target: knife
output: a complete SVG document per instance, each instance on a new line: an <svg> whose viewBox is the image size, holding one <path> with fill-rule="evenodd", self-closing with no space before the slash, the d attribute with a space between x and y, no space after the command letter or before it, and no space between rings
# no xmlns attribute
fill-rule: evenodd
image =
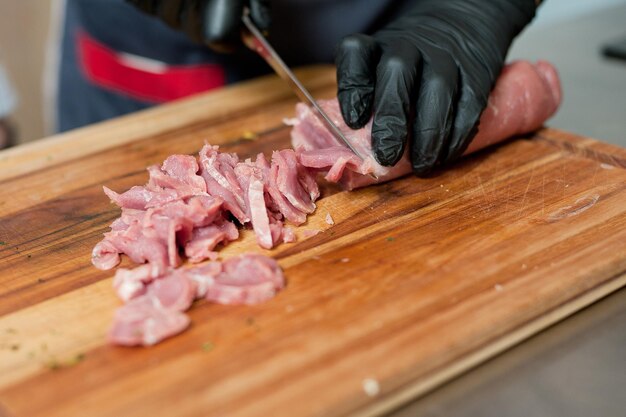
<svg viewBox="0 0 626 417"><path fill-rule="evenodd" d="M242 40L246 46L260 55L273 69L283 80L287 82L300 100L309 104L320 121L325 124L331 133L340 143L344 143L353 153L363 161L363 157L346 138L340 130L325 112L275 51L249 17L250 10L246 7L243 13L242 20L244 25L247 30L242 30Z"/></svg>

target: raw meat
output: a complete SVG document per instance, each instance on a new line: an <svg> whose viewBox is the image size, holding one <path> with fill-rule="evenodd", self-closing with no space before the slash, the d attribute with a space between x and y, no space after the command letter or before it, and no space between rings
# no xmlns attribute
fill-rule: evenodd
<svg viewBox="0 0 626 417"><path fill-rule="evenodd" d="M306 213L303 212L294 207L282 193L278 186L278 164L274 164L271 168L269 174L268 187L268 191L277 208L284 216L288 220L297 225L303 224L306 220Z"/></svg>
<svg viewBox="0 0 626 417"><path fill-rule="evenodd" d="M205 259L216 259L217 253L212 250L220 243L227 243L236 240L239 236L239 232L234 223L227 221L224 217L210 225L194 229L191 238L184 245L185 254L190 262L200 262Z"/></svg>
<svg viewBox="0 0 626 417"><path fill-rule="evenodd" d="M248 254L233 258L223 262L212 262L192 268L179 268L160 276L154 276L149 264L143 265L131 270L119 269L114 280L114 285L121 299L127 303L116 311L113 324L107 337L111 343L130 346L135 345L149 346L183 331L190 323L189 317L182 313L190 307L194 299L204 298L211 301L223 304L255 304L269 300L280 290L284 288L285 282L281 267L271 258L256 254Z"/></svg>
<svg viewBox="0 0 626 417"><path fill-rule="evenodd" d="M270 227L270 221L265 203L264 190L263 182L259 178L252 177L248 187L247 198L250 209L252 224L257 237L257 241L262 248L271 249L274 243Z"/></svg>
<svg viewBox="0 0 626 417"><path fill-rule="evenodd" d="M162 270L179 265L178 242L185 243L191 239L193 229L210 225L221 213L222 201L209 196L194 196L184 200L172 201L157 207L150 208L145 211L122 207L122 219L113 223L111 232L105 233L105 239L94 248L92 262L101 269L109 269L115 266L119 261L119 252L127 255L136 263L148 262L157 266Z"/></svg>
<svg viewBox="0 0 626 417"><path fill-rule="evenodd" d="M292 243L297 241L297 238L293 229L289 227L285 227L282 232L282 239L284 243Z"/></svg>
<svg viewBox="0 0 626 417"><path fill-rule="evenodd" d="M198 162L195 157L186 155L172 155L163 162L162 169L164 171L168 174L170 178L175 178L188 185L197 193L203 193L207 191L206 184L201 176L197 175L199 168Z"/></svg>
<svg viewBox="0 0 626 417"><path fill-rule="evenodd" d="M246 215L251 219L251 223L256 235L259 246L266 249L271 249L274 243L270 228L270 217L268 214L268 208L266 204L262 171L256 165L249 162L244 162L236 166L235 170L241 190L243 190L244 202L246 209Z"/></svg>
<svg viewBox="0 0 626 417"><path fill-rule="evenodd" d="M119 298L126 302L146 292L146 286L154 279L162 275L163 271L150 264L145 264L133 269L119 268L114 276L113 285Z"/></svg>
<svg viewBox="0 0 626 417"><path fill-rule="evenodd" d="M106 187L103 187L105 194L116 204L121 207L140 210L144 210L153 197L153 193L142 186L134 186L123 194L119 194Z"/></svg>
<svg viewBox="0 0 626 417"><path fill-rule="evenodd" d="M160 167L155 165L148 168L149 180L145 186L135 186L121 195L104 186L104 193L122 209L121 217L111 224L111 229L93 250L92 263L99 269L113 269L120 261L120 254L126 254L135 263L149 263L160 272L181 265L181 251L192 263L216 258L215 246L238 239L238 231L230 216L234 217L240 225L251 225L262 248L270 249L283 240L295 241L293 233L283 231L285 220L297 225L304 223L308 214L315 210L315 201L320 195L314 172L301 164L293 149L273 152L271 163L262 153L257 156L256 161L248 160L241 162L236 154L222 153L218 147L206 144L199 153L199 164L195 157L186 155L173 155L167 158Z"/></svg>
<svg viewBox="0 0 626 417"><path fill-rule="evenodd" d="M104 187L105 194L122 209L121 216L112 223L103 240L94 247L91 262L100 269L111 269L120 262L120 254L126 254L134 263L144 264L132 269L120 268L115 275L113 285L118 297L127 304L117 310L108 338L113 344L149 346L183 331L189 324L189 319L184 313L198 297L224 304L255 304L272 298L285 285L282 271L274 259L259 255L245 255L217 263L216 246L236 240L240 234L234 219L244 226L251 225L261 247L269 249L281 241L296 241L293 229L283 227L284 218L300 225L312 211L319 192L312 172L300 164L293 150L276 152L270 163L262 154L255 161L247 160L241 163L235 154L220 153L218 148L206 145L200 153L200 165L193 156L174 155L167 158L162 165L148 167L149 181L145 186L136 186L121 194ZM189 262L200 262L210 258L213 262L191 268L176 268L183 262L179 254L183 251Z"/></svg>
<svg viewBox="0 0 626 417"><path fill-rule="evenodd" d="M215 274L216 270L213 265L212 275L206 274L208 282L204 281L204 297L208 300L223 304L257 304L271 299L276 293L284 287L284 277L281 270L276 261L271 258L261 255L251 254L230 259L224 262L219 273Z"/></svg>
<svg viewBox="0 0 626 417"><path fill-rule="evenodd" d="M92 252L92 262L94 266L99 269L104 270L108 270L114 268L120 261L119 253L117 248L111 243L107 240L103 240L97 244L94 248Z"/></svg>
<svg viewBox="0 0 626 417"><path fill-rule="evenodd" d="M167 244L163 239L156 235L156 231L151 227L145 228L138 222L132 222L126 229L120 230L115 230L105 233L105 238L99 245L102 247L115 247L118 252L128 255L131 260L136 263L141 263L148 262L159 267L160 269L164 269L169 266L169 260Z"/></svg>
<svg viewBox="0 0 626 417"><path fill-rule="evenodd" d="M215 277L222 272L222 263L213 261L187 270L186 271L188 275L196 284L196 298L201 299L205 297L208 292L210 287L214 285Z"/></svg>
<svg viewBox="0 0 626 417"><path fill-rule="evenodd" d="M322 231L318 229L313 229L311 230L306 230L302 233L305 238L309 238L318 235Z"/></svg>
<svg viewBox="0 0 626 417"><path fill-rule="evenodd" d="M297 156L294 151L290 150L274 151L272 157L272 161L275 161L277 166L276 182L280 191L294 208L304 213L312 213L315 209L315 205L312 197L316 194L308 190L304 187L303 183L308 184L305 180L300 179L301 173L299 172Z"/></svg>
<svg viewBox="0 0 626 417"><path fill-rule="evenodd" d="M561 92L559 79L555 68L548 62L540 61L535 65L525 61L518 61L505 66L490 96L488 105L481 117L478 133L465 152L470 153L518 134L528 133L539 128L557 109L561 101ZM299 152L299 159L303 166L326 171L326 180L339 183L347 189L353 189L374 183L387 181L412 172L407 153L395 167L383 167L376 162L371 151L371 121L362 129L352 130L344 123L336 99L319 102L346 137L366 160L362 162L344 146L338 143L307 106L301 103L296 108L298 120L291 132L293 147ZM373 173L378 177L378 182L366 174Z"/></svg>
<svg viewBox="0 0 626 417"><path fill-rule="evenodd" d="M147 292L147 296L153 299L154 304L161 308L170 310L185 311L189 308L196 297L196 284L188 275L184 269L180 268L165 276L154 280L148 287Z"/></svg>
<svg viewBox="0 0 626 417"><path fill-rule="evenodd" d="M220 153L218 146L213 146L206 144L200 152L201 174L207 185L208 193L212 195L221 197L225 203L225 207L240 223L244 224L250 220L246 214L246 210L243 191L240 187L237 177L234 170L239 161L237 155L231 154Z"/></svg>
<svg viewBox="0 0 626 417"><path fill-rule="evenodd" d="M145 295L131 301L119 309L115 313L113 324L108 334L109 343L128 346L140 345L147 346L153 345L168 337L179 333L188 327L190 320L188 316L178 311L162 308L155 304L153 298Z"/></svg>

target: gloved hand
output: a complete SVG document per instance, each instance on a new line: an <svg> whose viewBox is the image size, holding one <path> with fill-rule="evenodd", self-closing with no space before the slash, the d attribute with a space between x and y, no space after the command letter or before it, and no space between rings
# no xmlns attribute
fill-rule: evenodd
<svg viewBox="0 0 626 417"><path fill-rule="evenodd" d="M373 110L372 146L376 159L384 166L394 166L402 156L408 139L413 170L417 175L425 175L438 165L450 162L461 156L475 134L480 115L486 106L490 91L503 66L506 54L513 39L533 18L536 10L535 0L419 0L409 12L372 36L358 34L345 37L339 46L336 55L339 103L346 123L353 129L363 127L371 117Z"/></svg>
<svg viewBox="0 0 626 417"><path fill-rule="evenodd" d="M241 19L244 6L248 6L250 10L250 17L261 30L267 30L270 24L269 0L126 0L145 12L158 17L173 28L184 32L196 42L217 46L239 42L239 30L241 26Z"/></svg>

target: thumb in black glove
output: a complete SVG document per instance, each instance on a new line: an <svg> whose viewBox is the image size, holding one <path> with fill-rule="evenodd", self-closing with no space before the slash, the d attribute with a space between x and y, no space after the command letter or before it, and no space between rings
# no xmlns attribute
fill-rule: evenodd
<svg viewBox="0 0 626 417"><path fill-rule="evenodd" d="M173 28L184 32L192 39L199 43L206 43L217 47L238 42L244 6L250 7L250 17L261 30L267 30L270 24L269 0L125 0L148 14L158 17Z"/></svg>
<svg viewBox="0 0 626 417"><path fill-rule="evenodd" d="M475 135L480 115L486 106L489 94L503 66L507 51L513 39L535 15L535 0L422 0L407 14L371 36L357 34L346 37L339 46L336 57L339 101L343 117L350 127L355 129L365 126L373 111L372 148L378 162L386 166L395 165L402 156L407 142L410 137L410 156L414 173L425 176L437 165L452 161L461 156Z"/></svg>

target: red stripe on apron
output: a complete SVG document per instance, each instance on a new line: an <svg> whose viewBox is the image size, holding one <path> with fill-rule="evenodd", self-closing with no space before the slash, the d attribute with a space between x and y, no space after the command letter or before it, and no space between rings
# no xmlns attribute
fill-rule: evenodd
<svg viewBox="0 0 626 417"><path fill-rule="evenodd" d="M98 42L85 33L81 31L78 35L78 47L81 64L86 77L93 83L101 87L119 92L137 99L159 103L173 100L209 90L225 85L226 79L224 69L216 64L206 64L169 66L163 63L129 55L117 52Z"/></svg>

